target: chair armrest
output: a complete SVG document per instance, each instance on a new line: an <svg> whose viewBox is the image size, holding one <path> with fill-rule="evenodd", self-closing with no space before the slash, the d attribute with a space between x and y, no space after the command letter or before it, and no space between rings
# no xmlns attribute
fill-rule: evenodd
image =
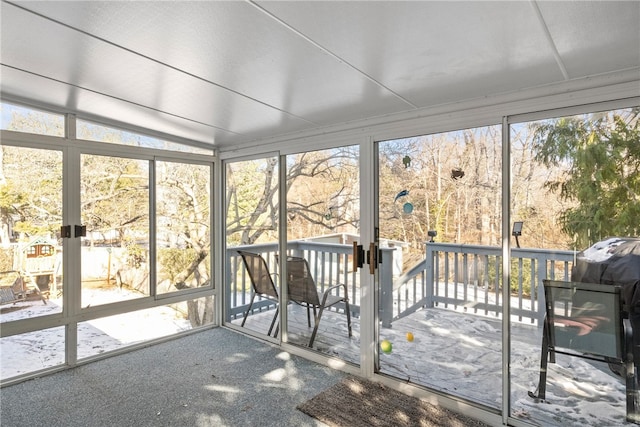
<svg viewBox="0 0 640 427"><path fill-rule="evenodd" d="M344 289L344 297L347 302L348 300L348 295L347 288L346 284L338 284L328 288L323 292L322 303L324 305L328 296L332 290L337 289L341 287Z"/></svg>

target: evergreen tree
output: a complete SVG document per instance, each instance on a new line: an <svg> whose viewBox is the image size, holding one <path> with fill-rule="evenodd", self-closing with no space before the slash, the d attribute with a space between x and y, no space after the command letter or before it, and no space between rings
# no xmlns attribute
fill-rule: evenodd
<svg viewBox="0 0 640 427"><path fill-rule="evenodd" d="M639 236L640 229L640 107L630 110L621 110L584 116L566 117L542 123L536 130L536 159L548 167L558 168L564 171L558 178L548 181L545 185L549 190L557 191L562 199L576 203L562 212L559 219L565 233L573 237L576 247L586 247L603 238L614 236Z"/></svg>

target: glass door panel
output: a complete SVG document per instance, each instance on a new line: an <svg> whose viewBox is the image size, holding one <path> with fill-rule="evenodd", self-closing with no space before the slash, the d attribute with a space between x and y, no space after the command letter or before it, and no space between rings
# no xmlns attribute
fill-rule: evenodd
<svg viewBox="0 0 640 427"><path fill-rule="evenodd" d="M227 279L225 321L260 334L277 337L279 332L279 295L280 283L276 258L278 251L278 217L279 213L278 194L278 157L271 157L259 159L229 163L225 167L226 181L226 254L225 258Z"/></svg>
<svg viewBox="0 0 640 427"><path fill-rule="evenodd" d="M82 308L150 296L149 263L149 161L97 155L82 154L81 159L81 224L86 227L86 235L81 238L81 304Z"/></svg>
<svg viewBox="0 0 640 427"><path fill-rule="evenodd" d="M379 272L377 302L379 321L377 371L394 377L497 409L501 408L502 344L501 332L502 310L500 277L501 273L501 127L492 126L382 142L378 143L378 202L379 242L383 261Z"/></svg>
<svg viewBox="0 0 640 427"><path fill-rule="evenodd" d="M353 266L353 242L360 241L359 150L356 146L287 155L287 284L288 292L287 319L288 341L356 364L360 362L359 314L360 302L359 273Z"/></svg>
<svg viewBox="0 0 640 427"><path fill-rule="evenodd" d="M211 166L203 165L156 161L156 185L157 277L156 293L161 294L191 288L211 285L210 258L210 210Z"/></svg>
<svg viewBox="0 0 640 427"><path fill-rule="evenodd" d="M60 229L62 224L63 182L62 176L63 154L59 151L1 145L0 153L0 323L19 323L23 321L53 314L61 314L63 310L63 288L62 247L60 237ZM64 347L65 343L64 326L3 337L0 341L0 376L2 380L64 363Z"/></svg>
<svg viewBox="0 0 640 427"><path fill-rule="evenodd" d="M627 415L625 378L620 365L559 354L542 370L543 328L546 313L543 280L586 282L622 287L627 296L636 295L640 281L639 194L640 186L638 141L640 137L640 112L635 108L510 124L512 238L511 243L511 327L510 416L540 425L623 425ZM595 342L593 353L613 350L597 347L604 345L603 333L606 311L590 318L583 314L573 325L584 328L588 322L587 334L572 337L572 342ZM570 317L586 307L603 307L604 298L581 300L574 295L563 308L563 314ZM640 325L636 314L640 303L633 297L626 299L623 316L631 320L636 350ZM635 350L633 356L637 368L640 358ZM541 370L547 377L541 386Z"/></svg>
<svg viewBox="0 0 640 427"><path fill-rule="evenodd" d="M3 145L0 150L0 288L2 303L0 322L6 322L62 312L63 296L62 246L59 239L62 222L62 152L49 150L7 146Z"/></svg>

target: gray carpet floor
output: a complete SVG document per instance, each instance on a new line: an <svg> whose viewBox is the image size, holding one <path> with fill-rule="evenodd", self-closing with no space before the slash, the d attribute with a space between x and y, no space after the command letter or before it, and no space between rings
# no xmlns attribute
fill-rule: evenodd
<svg viewBox="0 0 640 427"><path fill-rule="evenodd" d="M202 427L249 426L319 426L323 424L297 410L296 406L307 400L341 380L345 374L282 351L277 348L223 328L215 328L135 351L0 389L0 426L5 427L63 427L194 426Z"/></svg>

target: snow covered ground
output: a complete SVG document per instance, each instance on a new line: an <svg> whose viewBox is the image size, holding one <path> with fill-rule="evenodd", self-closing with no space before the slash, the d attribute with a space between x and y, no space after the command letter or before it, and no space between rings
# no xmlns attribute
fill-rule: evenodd
<svg viewBox="0 0 640 427"><path fill-rule="evenodd" d="M498 409L502 407L502 371L501 320L440 309L424 309L393 323L392 328L381 328L381 338L393 342L393 353L380 355L381 372L408 381L468 399ZM537 402L526 394L538 386L540 359L540 329L531 325L513 325L511 332L511 392L510 399L513 416L535 425L546 426L625 426L626 405L624 381L609 370L604 364L562 355L557 355L557 363L549 365L546 401ZM168 306L84 322L78 325L78 354L81 359L148 339L160 337L190 328L189 323ZM5 378L64 363L64 326L52 329L3 338L0 345L1 375ZM318 349L358 363L360 327L358 318L353 319L354 335L349 341L345 336L345 315L325 311L318 336ZM60 301L54 299L44 306L40 300L2 306L2 321L60 312ZM120 290L101 291L105 300L118 300ZM274 313L266 312L251 316L253 322L259 315L270 321ZM406 337L406 332L412 332L415 338L411 343ZM306 319L301 316L300 326L306 329ZM331 343L327 341L334 336L340 341Z"/></svg>
<svg viewBox="0 0 640 427"><path fill-rule="evenodd" d="M391 354L380 353L380 372L399 379L501 410L504 399L502 395L502 322L495 316L484 316L438 308L419 310L411 315L393 322L391 328L380 327L380 340L387 339L393 344ZM544 427L560 426L565 427L606 427L634 425L626 422L626 393L624 379L617 376L603 363L557 354L555 363L548 366L546 399L542 402L529 397L528 392L534 392L539 384L541 329L529 323L521 324L514 323L511 327L510 391L511 415L525 422ZM314 350L357 364L360 360L360 326L358 317L353 319L353 337L347 340L345 315L325 310L314 345ZM306 313L302 307L291 303L288 307L289 341L306 347L312 329L306 326ZM265 333L273 315L273 311L250 315L246 327ZM407 341L407 331L413 334L413 341Z"/></svg>
<svg viewBox="0 0 640 427"><path fill-rule="evenodd" d="M182 314L169 307L157 307L78 323L78 358L82 359L132 344L177 333L191 328L189 321L183 318ZM49 329L2 338L0 342L0 377L4 379L65 363L65 328L61 326ZM22 301L15 304L7 304L1 307L2 312L1 316L2 322L42 316L62 312L62 302L60 298L51 298L45 306L40 300ZM98 289L82 290L91 293L90 300L107 302L118 301L135 297L131 291L117 288L107 289Z"/></svg>
<svg viewBox="0 0 640 427"><path fill-rule="evenodd" d="M383 373L500 409L503 401L501 388L502 374L501 326L500 320L458 313L441 309L426 309L395 322L390 329L381 328L381 339L389 339L393 344L392 354L381 353L380 366ZM539 381L541 331L535 326L513 325L511 332L511 357L510 362L511 382L511 406L513 416L539 426L590 426L597 427L626 425L626 392L624 380L610 371L606 364L558 354L555 364L549 364L545 402L538 402L527 395L529 391L535 391ZM414 342L407 341L406 332L413 332Z"/></svg>

